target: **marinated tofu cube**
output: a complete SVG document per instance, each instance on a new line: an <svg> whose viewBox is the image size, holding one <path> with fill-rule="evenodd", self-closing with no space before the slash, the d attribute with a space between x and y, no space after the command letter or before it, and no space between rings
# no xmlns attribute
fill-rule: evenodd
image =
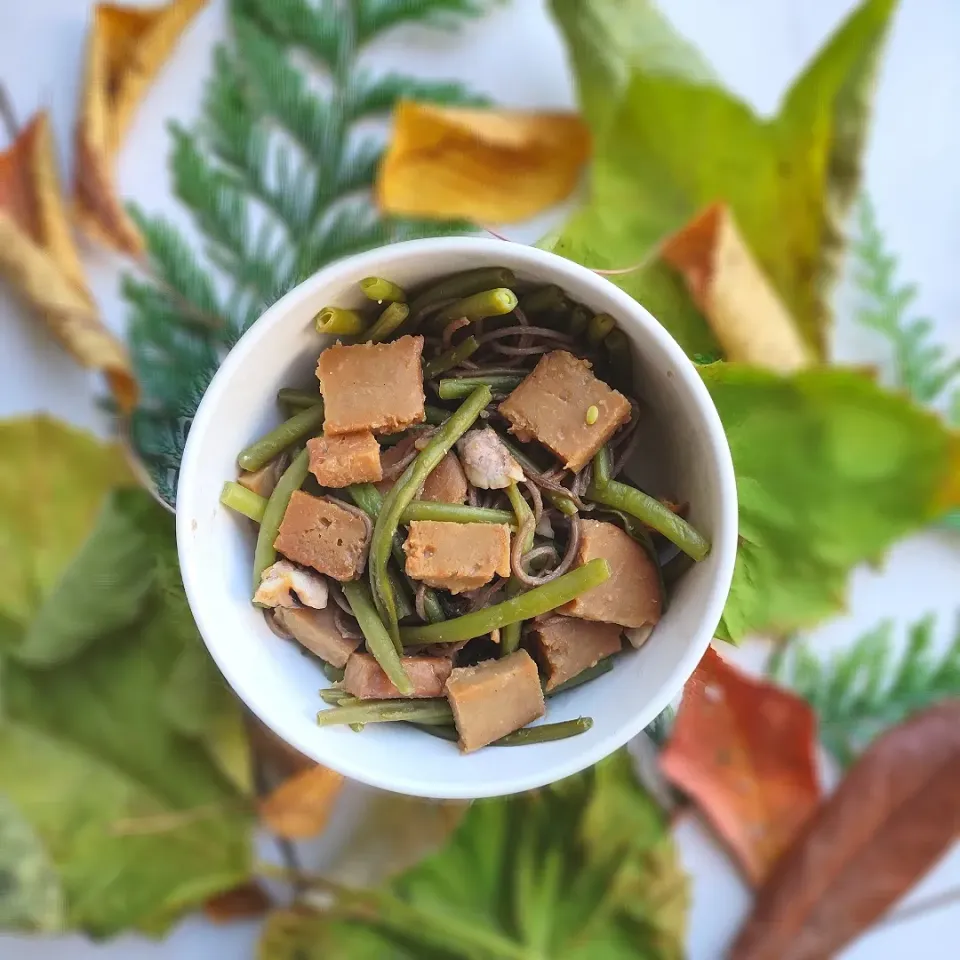
<svg viewBox="0 0 960 960"><path fill-rule="evenodd" d="M274 545L277 551L287 558L340 581L354 580L361 574L366 561L368 545L367 525L359 516L329 500L313 496L300 491L295 491L286 510Z"/></svg>
<svg viewBox="0 0 960 960"><path fill-rule="evenodd" d="M389 699L406 697L429 698L444 696L445 684L452 670L452 661L445 657L419 656L405 656L400 659L404 669L413 686L413 693L403 695L389 679L372 655L355 653L347 661L342 686L350 695L362 699Z"/></svg>
<svg viewBox="0 0 960 960"><path fill-rule="evenodd" d="M321 486L333 488L341 488L356 483L379 481L382 477L379 445L370 430L331 436L326 435L308 440L309 468Z"/></svg>
<svg viewBox="0 0 960 960"><path fill-rule="evenodd" d="M406 556L405 571L411 577L433 587L448 590L452 593L461 593L486 584L496 575L507 576L510 572L510 532L508 526L500 524L460 523L429 521L412 521L409 526L409 533L404 545Z"/></svg>
<svg viewBox="0 0 960 960"><path fill-rule="evenodd" d="M267 498L272 494L282 472L281 467L281 458L277 458L255 471L241 471L238 477L238 483L261 496Z"/></svg>
<svg viewBox="0 0 960 960"><path fill-rule="evenodd" d="M446 684L446 694L452 710L460 739L460 747L463 752L474 751L514 731L543 716L545 711L544 700L536 665L527 652L520 650L504 658L484 661L476 665L453 669Z"/></svg>
<svg viewBox="0 0 960 960"><path fill-rule="evenodd" d="M456 504L462 504L466 501L468 493L467 481L459 460L454 453L448 452L428 476L419 495L420 500Z"/></svg>
<svg viewBox="0 0 960 960"><path fill-rule="evenodd" d="M577 565L582 565L600 556L608 562L611 574L605 582L588 590L557 611L568 616L635 627L656 624L661 616L663 606L659 574L653 561L644 549L620 528L611 523L582 519L578 521L581 538L577 555Z"/></svg>
<svg viewBox="0 0 960 960"><path fill-rule="evenodd" d="M558 350L544 355L535 368L499 406L499 410L511 424L510 430L522 441L537 440L560 458L568 470L580 471L620 426L630 420L631 408L628 399L592 374L590 363L567 352ZM594 406L599 414L592 423L587 423L587 411Z"/></svg>
<svg viewBox="0 0 960 960"><path fill-rule="evenodd" d="M390 343L366 343L344 346L339 343L324 350L319 357L317 373L325 405L324 433L330 436L367 430L387 434L402 431L425 419L421 358L423 337L404 336Z"/></svg>
<svg viewBox="0 0 960 960"><path fill-rule="evenodd" d="M621 628L618 624L594 622L569 617L557 616L534 626L530 632L533 655L540 665L546 677L545 688L548 692L621 649Z"/></svg>
<svg viewBox="0 0 960 960"><path fill-rule="evenodd" d="M275 619L280 627L284 629L306 649L334 667L343 668L351 655L361 643L361 639L351 639L343 637L337 629L335 623L335 611L332 604L323 609L310 609L305 607L287 608L278 608L274 614Z"/></svg>

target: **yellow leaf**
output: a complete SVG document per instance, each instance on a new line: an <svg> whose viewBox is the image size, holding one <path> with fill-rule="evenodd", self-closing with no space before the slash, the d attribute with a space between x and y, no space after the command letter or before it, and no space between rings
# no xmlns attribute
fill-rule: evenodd
<svg viewBox="0 0 960 960"><path fill-rule="evenodd" d="M960 433L954 431L950 436L948 451L948 466L946 476L934 504L935 515L960 508Z"/></svg>
<svg viewBox="0 0 960 960"><path fill-rule="evenodd" d="M809 366L812 359L793 318L748 248L728 207L723 204L713 204L665 241L662 258L683 276L692 298L706 318L729 360L749 363L782 373L790 373Z"/></svg>
<svg viewBox="0 0 960 960"><path fill-rule="evenodd" d="M337 797L343 784L343 775L319 765L315 765L285 780L260 803L260 815L266 825L279 836L290 839L305 839L320 833L326 825Z"/></svg>
<svg viewBox="0 0 960 960"><path fill-rule="evenodd" d="M95 6L93 24L88 39L85 74L77 133L74 187L77 221L90 236L122 252L138 255L143 249L143 238L120 204L114 180L113 164L136 109L150 84L169 56L179 37L207 0L172 0L165 5L151 8L133 8L102 4Z"/></svg>
<svg viewBox="0 0 960 960"><path fill-rule="evenodd" d="M0 272L25 302L42 320L81 365L103 371L121 408L128 411L136 404L137 390L125 348L102 324L96 305L87 287L73 239L58 179L52 135L46 113L39 113L0 157Z"/></svg>
<svg viewBox="0 0 960 960"><path fill-rule="evenodd" d="M480 222L512 222L528 218L566 197L572 191L590 151L590 134L579 116L564 113L542 114L483 109L449 108L404 101L395 110L393 136L380 169L377 185L378 202L385 213L436 218L465 218Z"/></svg>

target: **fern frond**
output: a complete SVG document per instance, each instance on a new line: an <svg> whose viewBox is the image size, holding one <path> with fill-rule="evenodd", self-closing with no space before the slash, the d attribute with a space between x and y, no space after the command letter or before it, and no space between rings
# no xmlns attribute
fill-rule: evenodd
<svg viewBox="0 0 960 960"><path fill-rule="evenodd" d="M823 663L804 642L795 642L771 667L771 678L793 690L809 702L819 717L821 741L841 765L846 766L882 731L901 722L913 713L945 698L960 696L960 621L949 648L939 657L933 653L935 617L927 616L909 628L907 646L898 658L894 652L892 623L886 621L860 637L852 647Z"/></svg>
<svg viewBox="0 0 960 960"><path fill-rule="evenodd" d="M347 93L346 113L351 122L390 112L398 100L405 99L451 106L484 106L489 102L487 98L473 93L461 83L418 80L394 73L374 76L365 71L357 74Z"/></svg>
<svg viewBox="0 0 960 960"><path fill-rule="evenodd" d="M364 44L383 32L406 22L421 22L436 27L453 27L461 18L480 15L488 5L480 0L354 0L356 12L356 32L358 44Z"/></svg>

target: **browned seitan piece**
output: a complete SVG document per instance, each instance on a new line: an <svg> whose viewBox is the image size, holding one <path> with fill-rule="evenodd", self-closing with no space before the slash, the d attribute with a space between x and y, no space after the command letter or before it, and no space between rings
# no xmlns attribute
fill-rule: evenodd
<svg viewBox="0 0 960 960"><path fill-rule="evenodd" d="M267 499L272 493L282 472L280 468L282 461L279 456L256 471L241 471L238 478L239 484Z"/></svg>
<svg viewBox="0 0 960 960"><path fill-rule="evenodd" d="M460 739L460 747L465 752L474 751L510 733L543 716L545 711L544 700L536 665L527 652L520 649L504 658L484 661L477 665L453 669L446 685L446 693L453 712Z"/></svg>
<svg viewBox="0 0 960 960"><path fill-rule="evenodd" d="M569 617L557 616L533 626L529 634L533 654L546 676L545 690L549 692L561 684L573 678L602 659L621 650L621 628L618 624L595 622Z"/></svg>
<svg viewBox="0 0 960 960"><path fill-rule="evenodd" d="M374 658L368 654L355 653L347 660L342 686L350 695L362 699L389 699L406 697L430 698L443 696L445 684L452 670L452 662L449 658L424 656L405 656L400 659L404 669L413 686L413 693L404 695L396 688Z"/></svg>
<svg viewBox="0 0 960 960"><path fill-rule="evenodd" d="M341 668L345 666L349 658L362 641L343 637L335 627L335 613L332 604L323 609L310 609L305 607L289 608L278 608L274 614L277 623L297 640L303 647L333 666Z"/></svg>
<svg viewBox="0 0 960 960"><path fill-rule="evenodd" d="M568 470L580 471L620 426L630 420L631 408L628 399L592 374L590 363L559 349L543 356L535 368L499 406L499 410L511 424L510 430L522 441L536 439L560 458ZM586 414L591 405L597 408L598 416L593 424L586 423Z"/></svg>
<svg viewBox="0 0 960 960"><path fill-rule="evenodd" d="M460 593L479 587L489 582L495 575L508 576L510 572L510 528L504 524L460 523L429 521L412 521L409 526L409 533L404 545L406 556L405 570L408 576L434 587Z"/></svg>
<svg viewBox="0 0 960 960"><path fill-rule="evenodd" d="M309 468L321 486L332 488L341 488L355 483L376 482L382 478L379 445L370 430L353 433L319 437L308 440Z"/></svg>
<svg viewBox="0 0 960 960"><path fill-rule="evenodd" d="M436 502L463 504L466 500L468 493L467 481L459 460L453 452L448 452L428 476L419 494L418 499ZM381 468L384 479L375 485L383 496L391 489L400 472L398 467L414 449L416 437L408 436L396 444L385 449L381 454Z"/></svg>
<svg viewBox="0 0 960 960"><path fill-rule="evenodd" d="M365 564L368 546L366 525L360 517L328 500L310 495L300 491L294 491L284 516L274 545L277 551L287 558L340 581L354 580L359 576Z"/></svg>
<svg viewBox="0 0 960 960"><path fill-rule="evenodd" d="M588 590L557 611L564 615L634 627L658 623L662 612L661 585L656 567L646 551L621 529L612 523L580 519L579 524L581 538L577 556L577 565L582 565L599 556L607 560L611 573L605 582Z"/></svg>
<svg viewBox="0 0 960 960"><path fill-rule="evenodd" d="M324 350L319 357L317 373L325 405L324 433L330 436L367 430L386 434L398 432L424 420L424 399L421 359L423 337L405 336L389 343L366 343L344 346L339 343Z"/></svg>

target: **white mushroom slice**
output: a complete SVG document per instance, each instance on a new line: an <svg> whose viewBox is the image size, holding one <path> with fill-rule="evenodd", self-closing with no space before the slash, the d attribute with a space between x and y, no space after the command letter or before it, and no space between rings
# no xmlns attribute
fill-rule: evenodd
<svg viewBox="0 0 960 960"><path fill-rule="evenodd" d="M493 429L488 427L468 431L456 444L462 465L468 479L473 486L484 489L504 489L514 482L522 482L525 478L520 466L502 443Z"/></svg>
<svg viewBox="0 0 960 960"><path fill-rule="evenodd" d="M269 607L295 607L299 604L316 609L324 609L328 601L328 588L325 578L315 573L310 572L285 560L280 560L264 570L261 576L261 583L254 597L254 602Z"/></svg>
<svg viewBox="0 0 960 960"><path fill-rule="evenodd" d="M624 632L628 640L634 648L639 648L648 640L654 629L655 624L644 624L639 627L627 629Z"/></svg>

